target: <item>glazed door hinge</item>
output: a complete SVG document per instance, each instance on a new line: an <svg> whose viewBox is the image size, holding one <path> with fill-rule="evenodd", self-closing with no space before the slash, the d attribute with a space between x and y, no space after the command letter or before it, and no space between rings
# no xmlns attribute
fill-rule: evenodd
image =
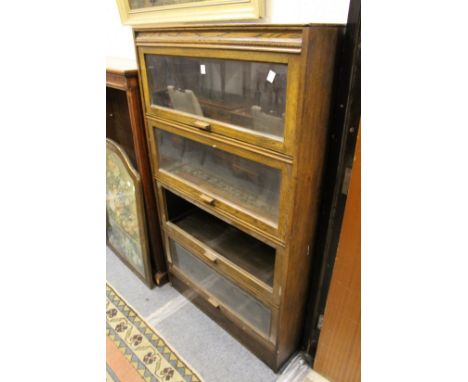
<svg viewBox="0 0 468 382"><path fill-rule="evenodd" d="M343 179L342 185L341 192L343 195L347 195L350 181L352 168L348 167L347 167L344 174Z"/></svg>
<svg viewBox="0 0 468 382"><path fill-rule="evenodd" d="M320 330L321 330L323 325L324 315L322 314L320 314L318 318L317 325L317 329Z"/></svg>

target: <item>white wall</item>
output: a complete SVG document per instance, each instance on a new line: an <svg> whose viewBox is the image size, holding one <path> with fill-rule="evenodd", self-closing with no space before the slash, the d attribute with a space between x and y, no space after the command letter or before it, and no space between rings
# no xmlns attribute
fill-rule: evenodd
<svg viewBox="0 0 468 382"><path fill-rule="evenodd" d="M266 0L266 16L263 22L276 23L307 23L311 22L322 23L346 23L349 4L349 0ZM121 24L118 9L115 0L105 0L108 14L106 28L107 37L106 42L106 56L110 57L135 58L131 28Z"/></svg>
<svg viewBox="0 0 468 382"><path fill-rule="evenodd" d="M349 5L349 0L266 0L266 17L265 22L276 23L346 23Z"/></svg>
<svg viewBox="0 0 468 382"><path fill-rule="evenodd" d="M133 44L132 27L122 25L116 1L114 0L105 0L106 6L106 42L105 53L107 57L131 58L135 60L135 52Z"/></svg>

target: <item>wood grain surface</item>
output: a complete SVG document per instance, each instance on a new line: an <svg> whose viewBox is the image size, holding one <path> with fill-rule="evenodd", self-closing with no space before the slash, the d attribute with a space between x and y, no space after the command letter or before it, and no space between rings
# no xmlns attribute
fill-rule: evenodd
<svg viewBox="0 0 468 382"><path fill-rule="evenodd" d="M354 162L341 235L337 255L333 272L330 290L325 312L322 330L319 340L317 353L314 364L314 369L334 382L360 382L361 372L360 364L361 360L360 346L361 322L361 228L361 160L360 131L358 135Z"/></svg>

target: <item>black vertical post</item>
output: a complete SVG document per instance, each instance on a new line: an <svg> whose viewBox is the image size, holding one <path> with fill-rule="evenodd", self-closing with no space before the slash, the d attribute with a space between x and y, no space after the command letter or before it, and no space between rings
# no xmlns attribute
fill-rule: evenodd
<svg viewBox="0 0 468 382"><path fill-rule="evenodd" d="M316 236L316 243L312 265L310 288L303 331L303 339L302 348L314 359L320 333L319 320L324 311L340 234L346 199L346 174L350 172L352 165L360 117L361 100L361 48L360 44L361 32L361 5L360 0L351 0L345 32L341 43L337 61L335 86L330 119L330 125L323 183L323 191Z"/></svg>

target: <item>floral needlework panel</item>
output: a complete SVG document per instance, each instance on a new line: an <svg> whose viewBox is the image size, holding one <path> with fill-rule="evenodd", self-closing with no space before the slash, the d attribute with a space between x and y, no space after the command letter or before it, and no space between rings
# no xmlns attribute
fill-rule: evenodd
<svg viewBox="0 0 468 382"><path fill-rule="evenodd" d="M193 370L183 361L179 357L152 328L148 326L134 310L126 304L116 292L107 284L106 289L107 300L106 301L106 335L118 348L122 353L130 364L134 367L144 380L150 382L200 382L201 380Z"/></svg>
<svg viewBox="0 0 468 382"><path fill-rule="evenodd" d="M107 234L109 243L143 276L145 275L143 256L142 237L139 227L139 218L136 199L136 188L133 179L129 173L122 159L113 151L107 148L106 159L106 183L107 187L106 194Z"/></svg>

